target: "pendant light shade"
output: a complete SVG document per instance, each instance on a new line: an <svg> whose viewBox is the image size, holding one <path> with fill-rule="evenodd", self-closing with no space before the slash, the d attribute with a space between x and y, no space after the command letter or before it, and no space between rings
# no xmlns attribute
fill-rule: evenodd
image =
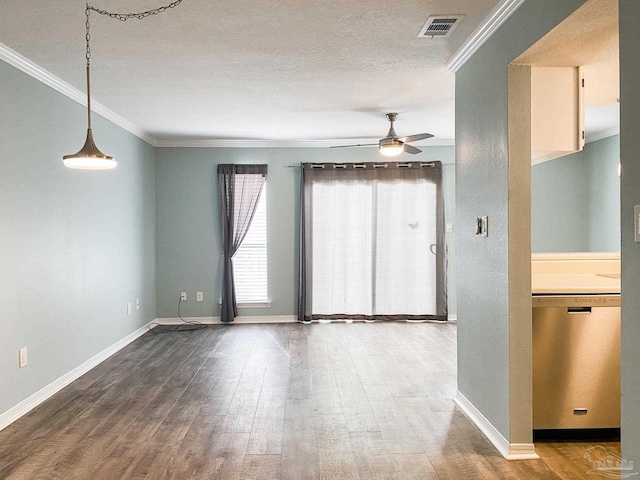
<svg viewBox="0 0 640 480"><path fill-rule="evenodd" d="M94 142L90 127L87 131L87 136L85 144L80 151L74 154L64 156L63 161L64 165L69 168L91 170L104 170L116 168L117 162L115 158L103 154L96 146Z"/></svg>

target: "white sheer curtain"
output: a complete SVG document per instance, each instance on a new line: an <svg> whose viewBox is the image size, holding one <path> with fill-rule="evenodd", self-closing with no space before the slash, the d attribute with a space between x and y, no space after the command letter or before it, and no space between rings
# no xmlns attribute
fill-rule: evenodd
<svg viewBox="0 0 640 480"><path fill-rule="evenodd" d="M438 174L421 172L419 167L384 172L347 170L329 171L330 163L321 168L305 170L303 176L303 212L302 259L304 263L301 273L301 302L300 315L303 319L352 317L389 318L405 317L446 318L446 289L444 279L443 213L438 168Z"/></svg>
<svg viewBox="0 0 640 480"><path fill-rule="evenodd" d="M314 314L331 314L336 313L373 315L373 300L372 279L373 267L371 253L374 246L373 190L371 185L360 183L349 184L342 182L318 183L313 185L312 235L313 275L313 301L312 310Z"/></svg>
<svg viewBox="0 0 640 480"><path fill-rule="evenodd" d="M377 247L373 254L376 265L375 300L375 314L382 315L404 314L417 315L436 312L436 257L431 250L431 245L437 244L436 186L423 179L411 183L399 182L378 184L377 213Z"/></svg>

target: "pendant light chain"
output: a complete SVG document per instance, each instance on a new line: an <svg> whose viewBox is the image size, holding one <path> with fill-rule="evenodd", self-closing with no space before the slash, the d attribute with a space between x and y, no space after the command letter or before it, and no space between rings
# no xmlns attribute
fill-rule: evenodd
<svg viewBox="0 0 640 480"><path fill-rule="evenodd" d="M169 9L174 8L180 4L184 0L176 0L168 5L164 6L151 10L143 12L137 13L129 13L125 14L108 12L104 10L99 9L92 6L87 5L87 8L94 11L98 13L124 22L131 18L135 18L139 20L154 15L160 14Z"/></svg>
<svg viewBox="0 0 640 480"><path fill-rule="evenodd" d="M91 57L90 40L90 12L94 11L99 14L107 16L124 22L131 18L135 18L139 20L153 15L157 15L169 9L174 8L183 2L183 0L176 0L168 5L164 6L144 12L123 14L119 13L114 13L99 9L86 3L85 16L86 14L86 57L87 79L88 107L88 125L91 130L91 107L90 84L90 61Z"/></svg>
<svg viewBox="0 0 640 480"><path fill-rule="evenodd" d="M91 56L90 43L90 8L87 2L85 11L86 19L86 66L87 86L88 120L88 128L90 131L92 127L91 122L91 100L90 77L90 60Z"/></svg>
<svg viewBox="0 0 640 480"><path fill-rule="evenodd" d="M86 4L86 8L85 12L86 16L86 58L87 64L89 67L91 54L90 47L90 8L88 4Z"/></svg>

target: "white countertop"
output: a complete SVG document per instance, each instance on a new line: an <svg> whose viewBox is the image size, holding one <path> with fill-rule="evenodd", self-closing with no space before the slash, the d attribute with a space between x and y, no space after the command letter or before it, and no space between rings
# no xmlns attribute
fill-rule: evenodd
<svg viewBox="0 0 640 480"><path fill-rule="evenodd" d="M534 274L532 277L532 294L606 294L604 293L616 294L620 294L620 279L592 274Z"/></svg>

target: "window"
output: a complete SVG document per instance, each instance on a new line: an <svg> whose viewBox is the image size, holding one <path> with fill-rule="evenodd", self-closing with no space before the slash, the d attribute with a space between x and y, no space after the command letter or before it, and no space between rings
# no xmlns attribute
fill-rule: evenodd
<svg viewBox="0 0 640 480"><path fill-rule="evenodd" d="M268 303L267 270L267 215L266 211L267 197L266 184L262 191L257 208L248 231L240 247L233 258L234 274L237 304Z"/></svg>

